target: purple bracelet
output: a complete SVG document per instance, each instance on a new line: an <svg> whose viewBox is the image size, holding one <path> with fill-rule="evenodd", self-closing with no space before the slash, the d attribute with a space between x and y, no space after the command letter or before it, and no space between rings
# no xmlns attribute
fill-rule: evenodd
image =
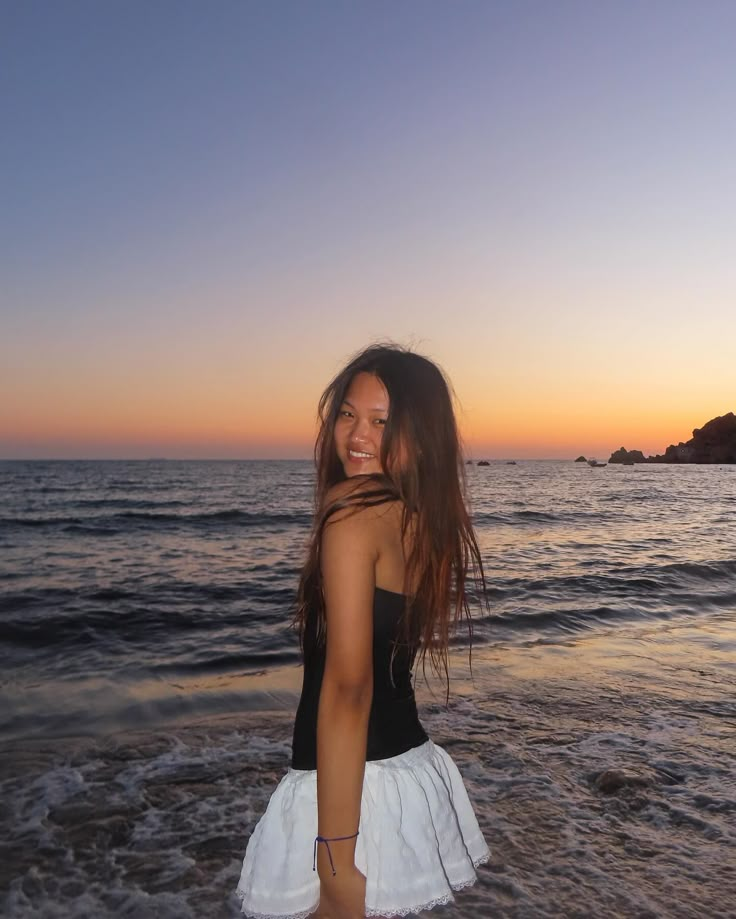
<svg viewBox="0 0 736 919"><path fill-rule="evenodd" d="M359 831L356 831L356 833L346 836L328 838L318 835L315 838L313 856L313 871L316 871L316 865L317 847L319 843L323 843L326 845L333 877L336 875L336 871L332 857L329 844L330 842L347 840L355 838L359 835Z"/></svg>

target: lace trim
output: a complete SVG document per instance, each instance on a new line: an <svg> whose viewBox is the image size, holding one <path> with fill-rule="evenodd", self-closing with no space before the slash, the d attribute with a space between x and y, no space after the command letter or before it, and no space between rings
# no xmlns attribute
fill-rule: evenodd
<svg viewBox="0 0 736 919"><path fill-rule="evenodd" d="M379 910L366 909L365 917L405 916L448 904L454 900L453 894L447 894L418 906L389 908L383 907ZM242 903L244 895L238 888L237 894L241 900L241 912L252 919L307 919L318 909L319 901L306 911L287 915L262 914L248 911ZM457 891L472 886L476 883L477 878L474 877L465 881L451 884L453 891ZM487 862L490 857L490 850L483 855L472 860L474 868Z"/></svg>
<svg viewBox="0 0 736 919"><path fill-rule="evenodd" d="M370 909L366 910L366 917L370 917L374 916L381 917L391 917L398 916L402 917L432 909L437 906L441 906L449 904L454 899L450 893L420 906L416 906L409 908L383 908L379 911Z"/></svg>
<svg viewBox="0 0 736 919"><path fill-rule="evenodd" d="M278 915L265 913L267 914L253 912L248 910L243 902L244 894L238 889L236 892L241 901L241 913L252 919L308 919L318 908L319 904L319 900L308 910L287 915L281 914Z"/></svg>
<svg viewBox="0 0 736 919"><path fill-rule="evenodd" d="M383 907L379 910L366 909L366 917L376 916L381 917L405 916L432 909L438 906L445 906L454 900L453 894L447 894L418 906L406 907ZM478 879L474 876L468 880L451 884L453 891L457 891L474 885ZM473 859L473 864L475 868L491 859L489 850L483 856Z"/></svg>

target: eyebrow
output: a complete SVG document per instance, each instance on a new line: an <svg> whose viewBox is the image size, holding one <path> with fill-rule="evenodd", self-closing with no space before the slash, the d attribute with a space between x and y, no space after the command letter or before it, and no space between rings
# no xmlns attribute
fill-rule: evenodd
<svg viewBox="0 0 736 919"><path fill-rule="evenodd" d="M383 407L374 407L369 409L369 411L381 413L387 413L389 408ZM341 404L345 404L351 407L351 408L355 408L354 404L350 402L346 397Z"/></svg>

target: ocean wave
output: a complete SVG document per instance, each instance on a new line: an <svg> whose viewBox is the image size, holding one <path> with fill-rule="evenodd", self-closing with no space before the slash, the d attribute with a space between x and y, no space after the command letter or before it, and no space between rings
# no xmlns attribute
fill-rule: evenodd
<svg viewBox="0 0 736 919"><path fill-rule="evenodd" d="M502 579L493 582L489 591L489 598L496 599L527 598L531 596L570 596L582 594L589 596L605 595L631 597L661 593L663 597L676 590L685 590L695 582L701 583L713 594L723 585L732 590L736 573L736 559L718 561L690 562L680 562L644 567L620 568L613 572L597 574L553 574L536 578L522 577Z"/></svg>
<svg viewBox="0 0 736 919"><path fill-rule="evenodd" d="M670 578L674 580L704 581L710 583L724 578L729 579L736 577L736 559L724 559L726 560L703 562L675 562L658 567L658 576L662 579Z"/></svg>
<svg viewBox="0 0 736 919"><path fill-rule="evenodd" d="M223 509L204 513L175 513L135 510L106 515L102 514L90 516L63 515L31 517L25 516L0 518L0 526L24 528L59 528L73 534L102 535L123 532L132 525L139 527L185 527L210 526L220 523L238 527L267 528L275 526L294 526L302 528L310 527L313 516L303 513L261 512L254 513L237 509Z"/></svg>
<svg viewBox="0 0 736 919"><path fill-rule="evenodd" d="M294 565L255 564L239 579L209 583L178 579L102 585L5 589L0 596L0 641L9 646L38 649L98 645L106 647L140 646L154 638L165 643L195 632L211 638L215 657L220 633L243 631L243 646L249 654L259 654L272 631L287 627L295 607L298 570ZM549 629L551 633L588 628L613 621L669 615L734 609L736 605L736 559L699 562L675 562L658 566L622 568L606 573L550 574L537 578L521 577L496 578L489 585L486 598L491 616L475 620L486 629ZM483 605L474 594L468 598L474 611Z"/></svg>
<svg viewBox="0 0 736 919"><path fill-rule="evenodd" d="M474 618L474 635L484 640L497 639L499 630L524 636L531 631L550 636L596 629L603 626L634 621L672 619L683 615L696 617L714 612L733 612L736 608L736 559L713 562L681 562L647 568L624 569L612 574L552 575L541 578L511 578L493 582L486 595L489 607L489 615ZM461 628L457 641L463 644L466 639Z"/></svg>
<svg viewBox="0 0 736 919"><path fill-rule="evenodd" d="M106 588L89 591L55 588L7 593L0 598L0 643L10 646L35 649L92 646L124 652L125 648L147 646L154 639L164 645L194 633L209 636L215 647L221 633L242 633L242 647L255 653L273 631L286 631L291 620L295 602L294 587L277 585L246 588L240 583L220 585L154 585L142 593L123 588Z"/></svg>
<svg viewBox="0 0 736 919"><path fill-rule="evenodd" d="M537 610L508 611L489 617L474 624L474 637L483 640L498 638L499 629L505 632L515 633L518 637L525 638L534 633L536 637L553 637L566 634L578 634L619 623L628 623L645 620L665 620L673 618L673 611L664 609L656 610L646 609L636 605L627 606L617 605L595 605L597 606L557 609L542 608Z"/></svg>
<svg viewBox="0 0 736 919"><path fill-rule="evenodd" d="M190 502L178 499L162 500L154 500L139 498L121 498L104 497L100 498L77 498L74 502L69 502L71 506L89 509L124 508L140 509L151 508L155 510L159 508L190 507Z"/></svg>
<svg viewBox="0 0 736 919"><path fill-rule="evenodd" d="M472 515L473 524L477 528L500 526L506 526L515 527L527 525L584 523L608 521L620 519L622 515L615 512L607 511L605 516L598 511L566 510L561 512L554 512L534 510L521 510L506 512L478 512Z"/></svg>
<svg viewBox="0 0 736 919"><path fill-rule="evenodd" d="M524 523L557 522L561 519L556 514L547 512L525 510L506 513L490 512L481 512L473 514L473 523L475 527L499 525L508 525L513 526Z"/></svg>
<svg viewBox="0 0 736 919"><path fill-rule="evenodd" d="M156 665L155 670L156 675L173 675L184 676L206 674L220 674L269 669L298 663L301 658L295 636L290 645L269 651L213 654L202 659L161 663Z"/></svg>

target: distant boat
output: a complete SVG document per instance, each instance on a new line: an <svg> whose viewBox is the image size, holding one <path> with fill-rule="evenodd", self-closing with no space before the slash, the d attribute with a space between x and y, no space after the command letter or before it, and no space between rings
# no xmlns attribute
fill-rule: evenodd
<svg viewBox="0 0 736 919"><path fill-rule="evenodd" d="M483 460L482 460L477 463L478 466L490 466L490 465L489 461Z"/></svg>
<svg viewBox="0 0 736 919"><path fill-rule="evenodd" d="M605 467L608 463L600 463L594 458L592 458L587 460L588 465L593 468L601 468Z"/></svg>

